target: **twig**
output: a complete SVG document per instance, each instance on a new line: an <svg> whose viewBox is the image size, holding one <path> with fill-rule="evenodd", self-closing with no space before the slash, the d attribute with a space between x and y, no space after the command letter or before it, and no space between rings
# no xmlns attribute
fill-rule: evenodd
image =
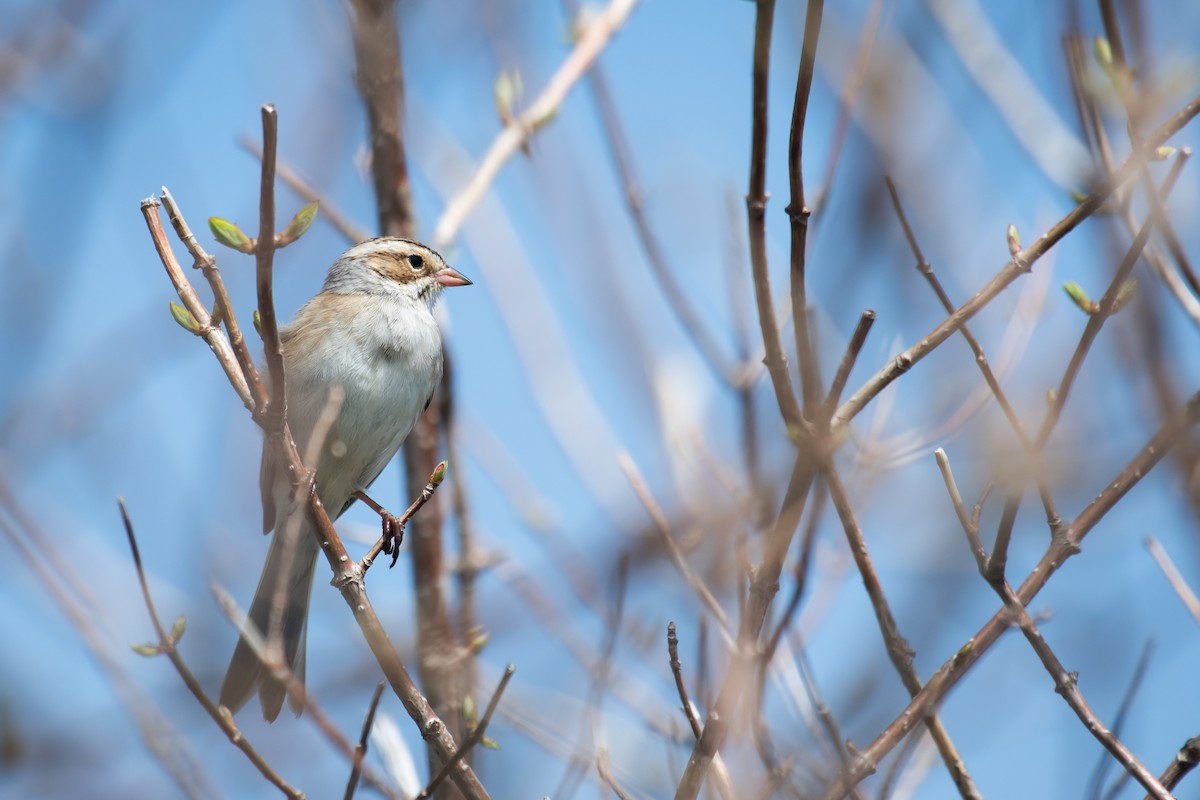
<svg viewBox="0 0 1200 800"><path fill-rule="evenodd" d="M1119 296L1140 256L1158 219L1158 215L1152 210L1127 250L1103 296L1090 315L1057 388L1032 447L1034 454L1042 450L1059 421L1074 382L1093 344L1107 320L1115 313ZM1006 501L985 575L989 583L996 585L1004 581L1008 550L1017 513L1022 501L1024 488L1023 483L1012 490ZM1162 185L1162 197L1168 196L1185 162L1177 158ZM1051 528L1056 538L1061 535L1063 530Z"/></svg>
<svg viewBox="0 0 1200 800"><path fill-rule="evenodd" d="M443 482L448 462L442 460L430 475L427 483L421 492L405 511L397 519L397 527L402 530L407 522L430 500L438 488ZM357 566L363 576L383 549L385 542L385 536L380 536L364 556ZM382 508L373 503L376 513L384 513Z"/></svg>
<svg viewBox="0 0 1200 800"><path fill-rule="evenodd" d="M1076 377L1091 346L1105 323L1115 311L1118 297L1122 290L1126 280L1136 264L1158 220L1158 215L1152 210L1127 250L1094 313L1089 315L1087 323L1054 396L1053 401L1035 440L1034 446L1040 449L1046 442L1058 421ZM1176 158L1160 189L1162 198L1166 198L1173 188L1186 160Z"/></svg>
<svg viewBox="0 0 1200 800"><path fill-rule="evenodd" d="M1112 728L1112 735L1119 738L1134 699L1145 677L1154 649L1154 639L1149 639L1144 646L1124 694L1117 709ZM1100 794L1108 769L1112 763L1111 759L1102 754L1089 782L1088 788L1084 796L1096 800L1100 800ZM1108 794L1112 797L1128 776L1128 773L1124 773Z"/></svg>
<svg viewBox="0 0 1200 800"><path fill-rule="evenodd" d="M796 661L806 693L837 755L841 774L850 775L851 756L847 751L847 741L843 737L835 719L816 684L803 642L797 634ZM861 800L856 786L847 793L858 800Z"/></svg>
<svg viewBox="0 0 1200 800"><path fill-rule="evenodd" d="M515 666L510 663L506 667L502 676L490 699L483 715L473 730L452 758L445 762L439 771L417 797L420 800L431 797L433 792L440 784L462 761L469 752L483 739L492 716L509 681L515 672Z"/></svg>
<svg viewBox="0 0 1200 800"><path fill-rule="evenodd" d="M1162 125L1118 168L1114 171L1075 208L1028 247L1018 253L975 295L918 342L892 359L848 398L839 408L833 419L832 433L836 435L880 392L934 350L1005 289L1025 273L1058 242L1084 220L1096 212L1113 191L1134 177L1149 152L1163 143L1200 113L1200 97L1195 97Z"/></svg>
<svg viewBox="0 0 1200 800"><path fill-rule="evenodd" d="M506 161L520 149L534 133L554 116L570 88L578 81L625 22L639 0L611 0L608 6L590 18L576 45L539 96L526 111L507 125L493 141L467 186L447 204L430 237L435 248L445 247L451 243L468 215L483 196Z"/></svg>
<svg viewBox="0 0 1200 800"><path fill-rule="evenodd" d="M218 327L212 325L209 311L199 299L175 257L164 229L158 211L161 202L152 197L141 201L140 207L153 243L161 261L184 306L197 323L198 333L209 346L232 386L247 409L254 412L256 405L248 384L238 364L237 358L228 340Z"/></svg>
<svg viewBox="0 0 1200 800"><path fill-rule="evenodd" d="M1036 460L1032 441L1015 410L1009 401L990 365L979 341L965 322L959 330L975 357L976 363L989 389L1008 420L1028 458L1033 462L1036 481L1052 535L1058 535L1062 524L1061 518L1057 513L1041 463ZM946 311L953 314L955 306L921 250L902 206L896 187L890 177L885 176L885 181L895 211L915 260L917 270L925 278Z"/></svg>
<svg viewBox="0 0 1200 800"><path fill-rule="evenodd" d="M938 462L964 531L979 564L982 575L997 593L1024 634L1055 683L1056 689L1088 729L1116 760L1158 800L1167 800L1169 796L1146 769L1120 741L1116 733L1105 728L1085 701L1078 687L1076 673L1067 673L1027 612L1024 605L1001 575L998 579L992 576L988 567L989 560L982 556L977 529L967 517L944 451L938 450Z"/></svg>
<svg viewBox="0 0 1200 800"><path fill-rule="evenodd" d="M239 634L262 663L273 679L284 685L289 695L303 698L303 709L320 732L345 759L359 769L368 783L387 797L399 800L398 796L376 772L358 759L355 748L337 727L323 707L307 692L299 679L280 656L281 649L272 654L269 641L249 620L246 614L226 590L214 584L211 590L221 609L238 630Z"/></svg>
<svg viewBox="0 0 1200 800"><path fill-rule="evenodd" d="M948 457L943 448L938 448L935 452L935 457L956 514L967 538L970 549L976 561L981 576L986 576L988 555L980 540L977 515L968 516L966 509L952 472Z"/></svg>
<svg viewBox="0 0 1200 800"><path fill-rule="evenodd" d="M257 414L265 410L268 398L266 388L260 379L251 354L235 314L231 312L232 304L220 272L216 267L216 258L205 251L188 226L174 198L164 185L161 189L162 202L167 211L169 220L178 236L194 259L193 267L201 270L209 284L215 299L215 309L219 310L229 336L229 343L234 352L244 380L249 386L255 405L251 410Z"/></svg>
<svg viewBox="0 0 1200 800"><path fill-rule="evenodd" d="M1146 444L1068 527L1059 541L1052 543L1015 593L1022 606L1028 605L1065 561L1079 550L1080 543L1117 502L1139 483L1178 442L1182 435L1200 420L1200 391L1190 397L1183 409L1163 425ZM855 769L850 781L858 782L900 742L929 709L934 707L998 639L1011 622L1011 613L1006 605L991 617L962 648L935 672L923 689L895 719L862 751L863 765ZM825 800L837 800L847 789L840 781L824 793Z"/></svg>
<svg viewBox="0 0 1200 800"><path fill-rule="evenodd" d="M850 128L851 113L859 89L870 64L872 52L882 16L883 0L872 0L853 65L839 94L837 113L832 132L828 158L819 189L818 199L812 204L819 211L828 205L835 177Z"/></svg>
<svg viewBox="0 0 1200 800"><path fill-rule="evenodd" d="M850 551L861 576L877 620L889 658L910 696L917 697L923 687L913 665L914 652L900 633L868 551L866 542L854 513L853 505L832 461L828 459L824 465L824 476L831 500L842 524ZM962 798L978 798L982 797L938 716L932 712L924 717L924 721L954 783Z"/></svg>
<svg viewBox="0 0 1200 800"><path fill-rule="evenodd" d="M369 737L379 703L383 692L387 685L386 681L380 680L372 696L362 728L359 742L355 749L353 765L344 796L344 800L351 800L357 787L363 761L367 752Z"/></svg>
<svg viewBox="0 0 1200 800"><path fill-rule="evenodd" d="M609 761L607 749L601 749L598 753L596 759L597 770L602 779L614 793L619 800L632 800L631 796L617 783L609 768Z"/></svg>
<svg viewBox="0 0 1200 800"><path fill-rule="evenodd" d="M1079 718L1086 728L1147 791L1156 800L1172 800L1171 794L1162 785L1113 733L1101 723L1083 697L1078 687L1078 675L1065 670L1016 595L1007 582L994 587L1000 594L1005 604L1055 683L1056 689Z"/></svg>
<svg viewBox="0 0 1200 800"><path fill-rule="evenodd" d="M404 102L403 72L400 56L395 0L351 0L347 7L353 9L353 31L356 84L366 110L371 149L372 175L381 235L412 238L414 228L407 163L401 131Z"/></svg>
<svg viewBox="0 0 1200 800"><path fill-rule="evenodd" d="M261 333L263 341L269 388L269 403L267 413L266 430L268 436L278 435L286 424L286 398L282 348L273 298L273 260L275 249L275 215L274 182L278 127L277 113L273 104L266 104L261 109L263 136L263 155L261 162L259 233L255 249L257 298Z"/></svg>
<svg viewBox="0 0 1200 800"><path fill-rule="evenodd" d="M144 688L144 681L136 680L114 650L111 638L102 632L97 613L102 607L56 547L57 539L51 538L24 509L0 473L0 532L10 543L27 571L40 583L77 631L82 641L112 684L120 703L135 723L148 752L156 758L184 795L195 800L213 797L216 790L201 763Z"/></svg>
<svg viewBox="0 0 1200 800"><path fill-rule="evenodd" d="M1172 587L1196 621L1200 624L1200 600L1192 590L1165 550L1155 537L1147 537L1145 544Z"/></svg>
<svg viewBox="0 0 1200 800"><path fill-rule="evenodd" d="M651 517L672 561L683 577L718 623L727 642L732 644L733 636L728 627L728 620L725 612L699 575L695 573L670 531L670 527L663 512L651 495L636 465L628 453L623 452L618 454L618 461L635 493Z"/></svg>
<svg viewBox="0 0 1200 800"><path fill-rule="evenodd" d="M320 203L320 216L335 228L351 245L370 238L370 233L354 224L334 206L329 199L321 194L285 163L277 161L276 170L278 177L304 200ZM245 136L239 139L239 144L247 151L257 158L262 159L262 147L249 137Z"/></svg>
<svg viewBox="0 0 1200 800"><path fill-rule="evenodd" d="M832 383L824 403L820 418L825 425L836 410L850 373L863 346L866 338L876 318L876 312L871 309L865 309L862 313L847 345L846 350L834 376Z"/></svg>
<svg viewBox="0 0 1200 800"><path fill-rule="evenodd" d="M688 695L682 674L682 666L678 653L678 642L675 623L670 621L667 628L667 641L670 666L685 716L688 721L695 738L699 739L702 732L701 726Z"/></svg>
<svg viewBox="0 0 1200 800"><path fill-rule="evenodd" d="M819 389L819 372L809 327L806 279L807 238L810 213L805 197L803 175L803 142L808 105L823 13L823 0L808 0L788 143L789 203L785 209L790 221L791 235L790 269L793 324L800 370L804 412L809 418L815 413Z"/></svg>
<svg viewBox="0 0 1200 800"><path fill-rule="evenodd" d="M597 62L591 68L588 78L612 158L624 190L626 205L647 262L669 306L683 328L714 373L729 385L739 387L744 372L738 364L732 364L686 296L668 265L646 215L624 130L609 90L602 66Z"/></svg>
<svg viewBox="0 0 1200 800"><path fill-rule="evenodd" d="M775 4L774 0L757 0L753 63L751 148L749 186L746 198L749 249L757 309L764 347L764 360L785 425L796 427L800 425L800 409L791 381L776 319L770 284L766 247L765 213L768 194L765 185L768 120L768 85L771 37Z"/></svg>
<svg viewBox="0 0 1200 800"><path fill-rule="evenodd" d="M691 800L697 796L708 772L729 732L731 720L739 707L746 687L753 684L752 679L758 662L757 641L766 620L767 611L778 590L778 583L785 557L804 509L815 475L813 460L809 454L802 452L797 455L778 516L766 536L762 560L750 583L748 596L739 625L737 644L716 699L709 711L702 733L693 750L684 773L676 788L675 800Z"/></svg>
<svg viewBox="0 0 1200 800"><path fill-rule="evenodd" d="M241 750L262 775L288 797L302 800L304 794L286 782L267 762L250 743L234 723L232 715L209 698L176 649L177 640L182 633L182 626L176 622L176 629L169 635L164 628L157 613L144 571L132 523L123 499L118 498L118 503L143 597L157 637L159 651L167 656L189 690L234 746Z"/></svg>
<svg viewBox="0 0 1200 800"><path fill-rule="evenodd" d="M454 570L458 586L458 629L463 637L476 640L481 633L475 617L475 590L478 577L489 565L489 555L478 547L467 500L466 480L462 466L467 461L459 458L460 433L457 425L453 376L453 370L444 370L440 414L448 462L456 463L456 472L450 487L450 509L456 521L458 545L458 561Z"/></svg>
<svg viewBox="0 0 1200 800"><path fill-rule="evenodd" d="M1160 783L1169 790L1173 790L1184 777L1200 763L1200 736L1189 739L1177 753L1171 764L1160 776Z"/></svg>

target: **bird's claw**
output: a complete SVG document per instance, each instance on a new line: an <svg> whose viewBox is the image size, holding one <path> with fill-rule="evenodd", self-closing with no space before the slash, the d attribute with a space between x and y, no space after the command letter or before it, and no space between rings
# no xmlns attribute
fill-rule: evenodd
<svg viewBox="0 0 1200 800"><path fill-rule="evenodd" d="M405 524L403 520L389 513L383 512L381 516L382 522L382 551L392 557L389 569L395 566L398 560L400 547L403 539Z"/></svg>

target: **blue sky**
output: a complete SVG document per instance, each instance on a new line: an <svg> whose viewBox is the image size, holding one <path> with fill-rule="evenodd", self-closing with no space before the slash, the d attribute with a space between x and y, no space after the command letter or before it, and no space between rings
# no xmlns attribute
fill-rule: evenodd
<svg viewBox="0 0 1200 800"><path fill-rule="evenodd" d="M265 543L258 535L258 435L207 351L169 320L171 290L147 237L137 203L167 185L198 232L211 214L254 225L259 170L238 139L258 136L258 106L273 101L280 113L280 156L365 229L374 219L345 8L332 2L49 5L0 1L0 37L16 52L41 54L0 89L0 366L0 469L16 497L89 590L95 626L128 673L175 724L226 797L261 796L262 782L199 711L165 661L138 658L125 645L151 638L114 506L118 494L128 500L161 613L189 618L183 653L214 693L235 636L208 593L213 581L248 600ZM601 642L615 561L649 522L617 467L616 452L628 450L682 533L716 526L732 505L690 436L737 478L742 475L736 398L716 382L666 304L635 241L588 87L581 83L524 156L514 158L446 256L477 284L443 300L461 418L462 465L479 542L505 562L481 581L480 618L493 637L480 662L485 687L508 661L517 665L512 702L564 720L556 734L576 736L573 700L585 696L588 678L515 591L513 574L528 574L593 651ZM805 143L807 177L830 198L816 213L808 260L823 362L829 372L864 306L880 316L849 383L851 389L945 317L916 272L887 203L881 176L894 176L927 256L958 303L972 295L1008 259L1003 230L1013 222L1028 243L1073 206L1067 189L1033 159L924 3L886 3L873 64L832 187L819 185L831 150L838 96L868 13L866 1L829 7ZM648 214L683 288L727 353L734 353L736 305L750 313L744 225L754 4L738 0L644 1L601 60L629 138ZM965 344L950 340L856 422L856 442L841 454L872 553L924 677L960 646L997 607L960 537L930 452L945 446L969 500L977 493L1008 428L993 404L947 434L930 437L981 384ZM1159 537L1195 587L1200 584L1195 524L1180 474L1165 463L1097 529L1033 607L1053 615L1045 633L1104 719L1110 719L1146 640L1157 644L1125 741L1157 772L1195 728L1196 628L1141 543ZM7 578L0 582L0 713L19 728L25 757L0 774L0 797L169 796L178 791L157 765L80 636L5 539ZM558 4L447 2L401 4L409 153L420 232L428 234L460 177L501 129L491 95L498 72L517 67L531 99L570 50ZM947 700L943 717L985 795L1080 794L1100 749L1058 697L1026 643L1010 633ZM1085 322L1059 288L1074 279L1098 296L1128 240L1111 217L1088 222L971 324L991 356L1026 334L1003 381L1033 428ZM864 744L904 706L903 688L883 662L877 629L832 513L820 527L816 584L799 620L815 673L848 738ZM1077 514L1158 427L1131 310L1107 326L1050 448L1062 514ZM660 630L676 618L686 647L695 648L697 605L665 558L654 556L632 576L618 664L666 719L675 705ZM989 4L985 18L1065 131L1082 141L1058 41L1069 13L1037 2ZM308 676L345 730L355 732L376 677L342 604L317 582ZM777 301L787 290L786 139L803 16L798 4L779 3L772 54L769 247ZM1163 92L1155 120L1197 94L1200 9L1185 2L1146 5L1146 37ZM288 719L270 728L246 716L247 733L311 797L339 791L346 770L309 725ZM639 743L651 735L626 703L606 700L603 733L625 780L645 796L662 796L687 750ZM485 780L500 797L551 795L564 768L508 719L494 730L504 749L481 756ZM278 258L276 299L284 317L309 298L346 242L323 221ZM1163 349L1180 392L1200 386L1195 326L1141 264L1142 308L1162 321ZM403 656L413 655L411 581L406 555L391 574L373 573L368 586ZM778 494L791 456L767 381L754 388L765 475ZM1028 500L1018 523L1011 570L1022 576L1046 545L1040 510ZM1194 165L1187 168L1169 205L1194 262L1198 191ZM221 266L244 319L253 307L252 260L221 250ZM694 556L735 610L723 540L713 539ZM784 701L770 712L785 745L803 753L807 734ZM944 797L954 790L936 764L915 790L918 797ZM373 535L375 519L360 508L344 518L350 539ZM394 465L376 484L380 501L404 506ZM577 591L559 568L570 552L597 592ZM1079 9L1080 28L1090 36L1101 30L1095 8ZM303 203L281 188L281 220ZM1052 152L1056 171L1073 162L1063 148ZM387 708L417 745L395 702ZM568 393L575 374L590 400ZM1196 145L1194 125L1176 143ZM591 779L578 796L600 796Z"/></svg>

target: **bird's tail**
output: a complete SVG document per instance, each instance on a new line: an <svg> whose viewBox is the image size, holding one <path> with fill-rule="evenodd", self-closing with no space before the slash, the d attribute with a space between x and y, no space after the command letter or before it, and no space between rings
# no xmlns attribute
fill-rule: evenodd
<svg viewBox="0 0 1200 800"><path fill-rule="evenodd" d="M265 642L269 638L270 620L277 593L282 593L281 603L282 615L279 625L283 659L299 683L299 690L288 693L286 685L269 674L245 638L240 638L232 657L220 691L220 703L235 713L258 690L264 718L273 722L280 712L286 694L292 711L299 717L304 707L305 650L307 623L317 549L307 520L299 527L292 547L285 546L287 538L279 528L273 535L260 580L248 613L247 624L257 630Z"/></svg>

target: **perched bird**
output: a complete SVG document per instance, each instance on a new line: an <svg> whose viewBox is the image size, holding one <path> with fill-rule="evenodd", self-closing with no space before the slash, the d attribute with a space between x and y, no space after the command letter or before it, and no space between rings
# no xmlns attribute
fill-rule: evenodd
<svg viewBox="0 0 1200 800"><path fill-rule="evenodd" d="M316 422L326 406L332 387L340 386L344 393L343 405L326 438L315 470L317 495L335 520L371 485L398 450L427 405L442 376L441 334L431 312L443 288L472 283L446 263L438 253L416 242L399 238L376 238L353 246L334 262L322 288L280 332L285 370L288 424L299 451L303 454ZM318 548L307 511L298 506L293 516L292 481L286 465L279 464L271 446L264 446L260 477L265 532L274 532L260 580L248 613L248 622L267 639L275 595L282 592L279 628L284 660L301 684L304 679L307 618ZM281 710L287 687L269 674L243 636L237 644L220 691L220 703L236 712L257 689L265 720L273 721ZM287 699L298 716L305 702L295 691Z"/></svg>

